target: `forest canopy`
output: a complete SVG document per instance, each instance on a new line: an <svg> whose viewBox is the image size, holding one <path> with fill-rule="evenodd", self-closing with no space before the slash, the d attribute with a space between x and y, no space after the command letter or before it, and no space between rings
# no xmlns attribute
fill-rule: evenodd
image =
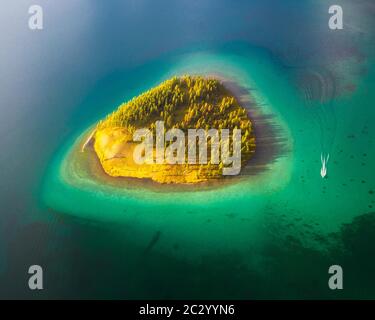
<svg viewBox="0 0 375 320"><path fill-rule="evenodd" d="M255 150L255 139L251 122L246 109L241 106L237 100L225 86L218 79L186 75L181 77L174 77L120 105L117 109L97 124L95 149L102 163L107 162L105 171L111 175L118 176L123 175L124 170L109 165L107 161L113 159L113 163L120 163L122 157L126 158L125 149L129 151L129 147L121 147L120 144L131 143L130 138L137 128L147 128L155 132L155 121L164 121L165 130L176 128L185 132L189 129L202 129L206 130L213 129L227 129L231 131L235 129L241 129L241 163L247 162ZM199 170L199 175L195 174L197 181L205 181L207 177L218 177L223 167L223 163L212 165L208 158L208 164L195 167L187 164L182 171L189 175L190 171ZM111 147L113 152L108 152ZM111 144L107 143L110 138ZM98 140L103 141L101 145ZM159 169L151 168L155 171Z"/></svg>

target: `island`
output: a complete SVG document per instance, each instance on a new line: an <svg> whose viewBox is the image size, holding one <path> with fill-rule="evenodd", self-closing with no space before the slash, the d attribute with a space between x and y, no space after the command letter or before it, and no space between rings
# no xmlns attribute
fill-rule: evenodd
<svg viewBox="0 0 375 320"><path fill-rule="evenodd" d="M227 164L222 158L217 161L213 157L214 139L208 136L206 141L207 149L207 160L205 164L200 161L193 163L188 161L189 157L188 132L192 129L208 131L215 128L219 133L228 130L229 132L240 131L240 156L241 166L245 166L255 151L255 137L252 122L246 109L240 105L238 100L222 82L214 77L208 77L186 75L171 78L125 103L121 104L116 110L98 123L85 143L83 149L90 141L104 171L108 176L147 179L163 184L191 184L222 179L227 176L223 173ZM162 161L153 161L141 164L134 160L134 154L141 141L134 141L135 132L140 129L147 129L153 142L157 144L158 130L165 134L170 130L186 133L186 141L182 141L184 161L172 164ZM227 150L234 153L234 140L228 140ZM223 134L218 137L220 144L220 149L224 149ZM165 147L172 145L173 141L163 141ZM156 152L154 148L152 155Z"/></svg>

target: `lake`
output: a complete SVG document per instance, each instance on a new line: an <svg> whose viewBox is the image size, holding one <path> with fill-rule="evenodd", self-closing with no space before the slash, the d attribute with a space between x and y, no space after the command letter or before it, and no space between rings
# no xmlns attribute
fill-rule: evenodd
<svg viewBox="0 0 375 320"><path fill-rule="evenodd" d="M235 1L130 1L65 1L59 4L41 1L44 12L44 30L30 31L27 24L29 1L6 1L3 19L10 28L0 31L2 42L0 56L0 96L2 116L0 120L0 200L0 298L31 298L212 299L375 298L375 278L372 273L375 267L375 212L374 129L371 122L374 117L375 52L373 42L373 4L369 1L342 1L344 9L344 29L335 31L328 29L328 5L323 1ZM273 125L274 133L268 161L261 171L250 175L242 182L214 189L168 190L101 184L82 173L74 175L70 169L69 153L75 142L95 123L124 102L174 75L186 74L219 74L238 83L255 100L257 107ZM27 286L29 265L37 264L43 267L45 290L33 292ZM329 267L338 264L344 269L344 291L328 289ZM327 179L320 178L321 154L329 155ZM263 146L267 146L267 132L262 132Z"/></svg>

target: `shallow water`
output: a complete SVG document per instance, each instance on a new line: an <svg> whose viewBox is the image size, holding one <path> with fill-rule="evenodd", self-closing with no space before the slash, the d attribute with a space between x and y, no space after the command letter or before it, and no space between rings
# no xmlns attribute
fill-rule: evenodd
<svg viewBox="0 0 375 320"><path fill-rule="evenodd" d="M180 26L171 31L168 42L160 35L152 35L148 42L143 41L150 26L146 25L131 33L107 13L99 15L103 8L120 17L131 14L101 4L93 4L75 28L61 33L60 44L55 30L46 29L45 38L35 40L38 45L56 43L70 54L64 57L48 47L47 71L41 70L34 88L26 89L30 79L18 84L11 76L13 71L8 67L12 83L24 95L16 95L14 89L4 97L3 111L10 116L1 128L2 163L2 193L0 263L3 296L34 297L24 286L28 265L38 263L45 267L46 288L40 297L161 298L334 298L341 297L370 298L375 296L375 279L371 272L375 264L373 243L374 237L374 130L370 122L374 115L374 52L367 39L367 31L355 42L353 32L335 38L324 29L317 32L313 25L326 21L318 16L326 8L307 2L287 11L291 17L287 23L282 17L289 4L274 7L274 25L284 25L277 31L269 29L263 21L271 1L240 2L235 8L227 1L217 1L205 9L200 5L190 9L185 22L173 17L158 22L159 31L164 31L170 23ZM219 74L232 79L248 91L264 114L268 115L276 127L281 147L264 170L242 182L206 191L158 192L140 187L121 189L97 183L84 174L72 177L67 156L77 138L94 123L123 102L173 75L182 73ZM312 70L319 74L334 73L335 93L327 89L324 94L310 81L299 83L299 76ZM334 292L327 289L328 267L333 264L342 264L346 280L344 292ZM336 46L321 45L290 34L302 17L305 22L304 36L311 40L317 38L319 44L332 37ZM329 152L328 179L320 178L320 152ZM153 8L140 8L133 3L131 20L143 19ZM357 26L363 11L357 10L350 19L351 26ZM215 21L239 20L238 24L211 27ZM177 12L189 4L172 5L166 2L164 7ZM203 19L213 7L219 13L210 20ZM30 65L42 66L39 49L34 49L39 53ZM312 101L305 97L306 92L313 92L319 99ZM111 26L111 38L99 28ZM83 47L80 51L72 49L76 40ZM263 34L254 31L254 25L262 28ZM336 55L337 46L345 57ZM75 6L67 1L67 10ZM95 56L87 51L95 47ZM116 42L119 50L111 50ZM29 97L32 110L27 109ZM90 24L91 18L96 24L95 28ZM191 30L182 35L179 30ZM99 44L92 42L96 35Z"/></svg>

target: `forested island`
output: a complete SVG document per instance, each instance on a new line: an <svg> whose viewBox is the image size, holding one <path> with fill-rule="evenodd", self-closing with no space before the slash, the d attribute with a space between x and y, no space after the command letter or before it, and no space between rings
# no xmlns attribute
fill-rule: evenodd
<svg viewBox="0 0 375 320"><path fill-rule="evenodd" d="M241 144L240 160L242 166L250 159L255 150L255 138L252 123L248 116L248 112L218 79L187 75L180 77L174 77L147 91L118 107L118 109L99 122L90 138L93 142L95 152L105 173L113 177L147 178L160 183L190 184L222 178L226 164L221 158L219 162L212 161L211 152L213 145L212 139L207 139L207 163L200 163L192 164L187 162L172 164L156 162L152 163L139 164L134 161L133 154L139 143L134 141L133 136L136 131L141 128L147 128L156 138L157 124L163 121L163 130L178 129L186 133L191 129L216 129L220 132L223 128L232 131L236 129L241 129ZM229 150L233 151L233 140L229 144ZM188 148L186 143L185 152L188 155ZM166 142L165 147L172 142Z"/></svg>

